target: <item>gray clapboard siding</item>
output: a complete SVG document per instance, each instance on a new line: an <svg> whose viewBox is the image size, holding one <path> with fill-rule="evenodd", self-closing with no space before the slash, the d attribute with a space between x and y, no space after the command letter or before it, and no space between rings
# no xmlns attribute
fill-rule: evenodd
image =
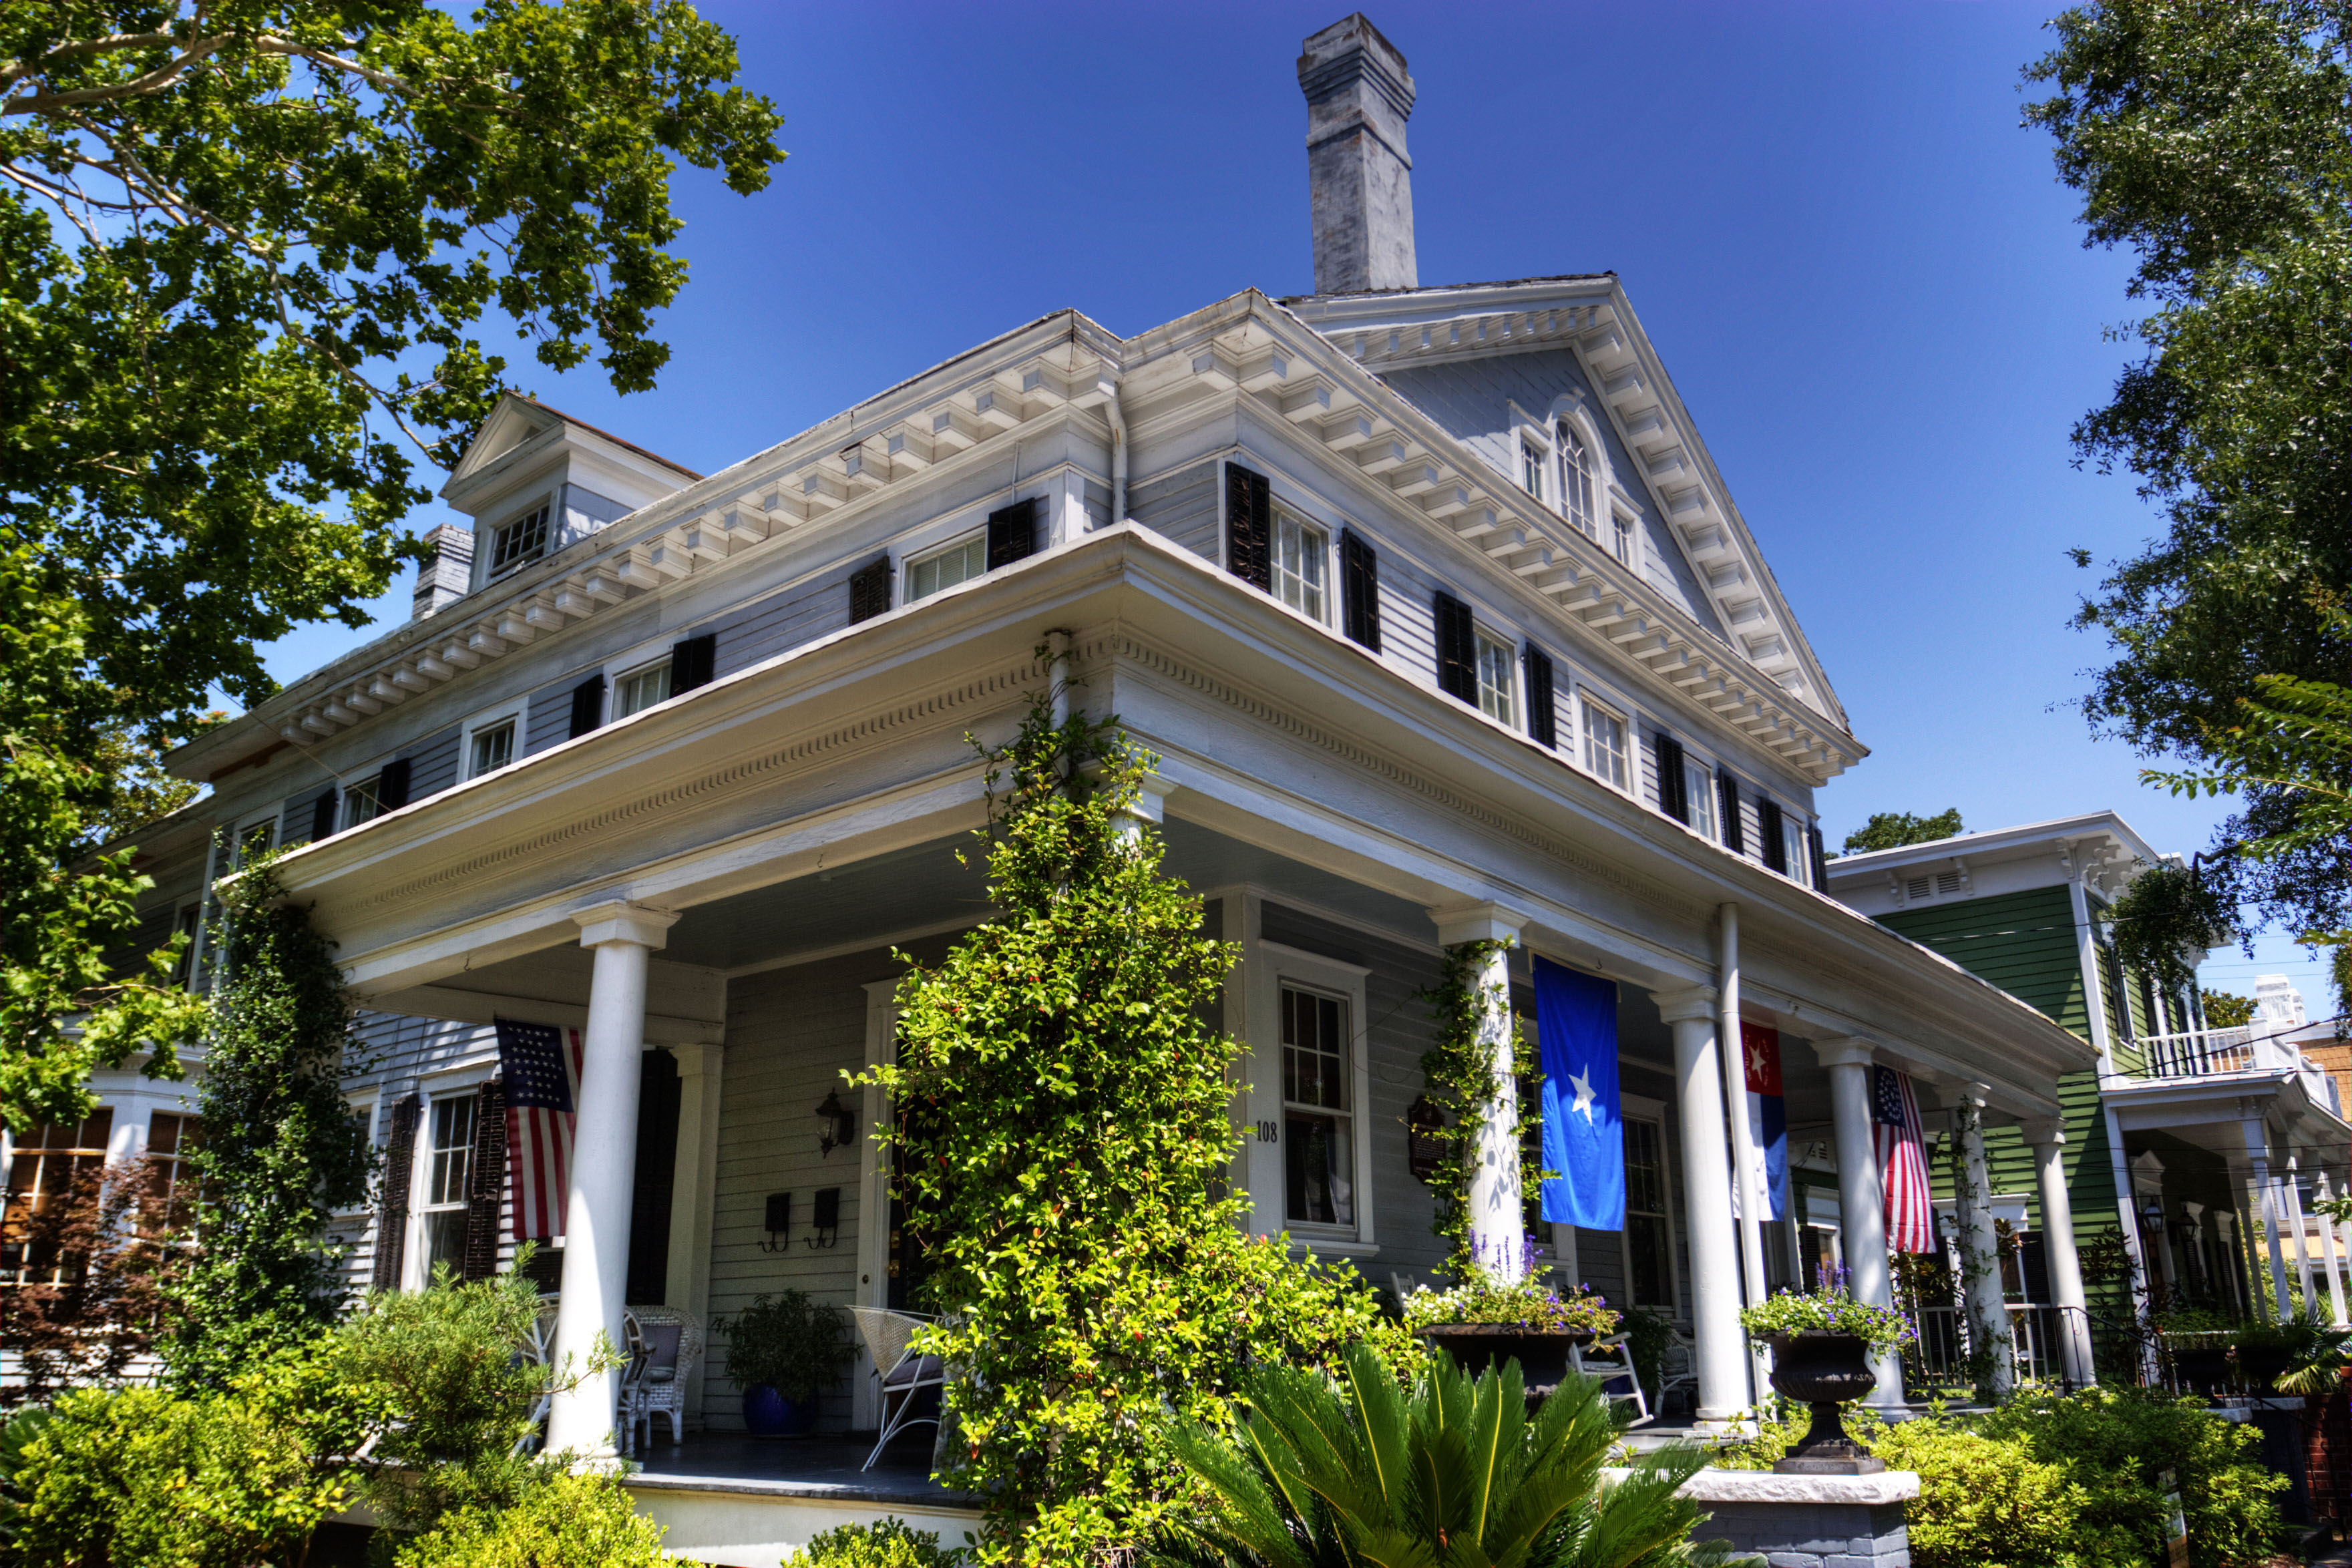
<svg viewBox="0 0 2352 1568"><path fill-rule="evenodd" d="M1381 550L1378 562L1382 658L1391 667L1423 687L1436 688L1433 594L1441 587L1455 592L1450 584L1442 584L1400 552Z"/></svg>
<svg viewBox="0 0 2352 1568"><path fill-rule="evenodd" d="M1089 479L1083 482L1081 500L1087 528L1090 531L1107 527L1114 521L1110 516L1111 497L1108 489Z"/></svg>
<svg viewBox="0 0 2352 1568"><path fill-rule="evenodd" d="M1212 458L1130 488L1129 511L1133 520L1213 563L1222 558L1218 488L1222 464Z"/></svg>
<svg viewBox="0 0 2352 1568"><path fill-rule="evenodd" d="M739 609L698 629L715 632L714 675L724 677L848 626L848 577L871 556L862 555L856 559L842 562L812 578Z"/></svg>
<svg viewBox="0 0 2352 1568"><path fill-rule="evenodd" d="M282 807L279 834L280 845L290 847L310 842L317 802L323 796L336 794L335 781L331 779L310 785L289 797ZM340 829L340 818L335 825Z"/></svg>
<svg viewBox="0 0 2352 1568"><path fill-rule="evenodd" d="M459 730L454 726L403 746L400 755L410 761L410 801L417 802L451 788L458 780Z"/></svg>
<svg viewBox="0 0 2352 1568"><path fill-rule="evenodd" d="M522 729L522 753L536 753L570 739L571 693L591 672L583 668L531 692L527 699Z"/></svg>

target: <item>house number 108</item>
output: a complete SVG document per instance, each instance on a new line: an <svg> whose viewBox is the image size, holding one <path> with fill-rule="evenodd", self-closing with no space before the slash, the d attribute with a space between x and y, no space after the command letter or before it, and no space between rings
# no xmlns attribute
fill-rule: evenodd
<svg viewBox="0 0 2352 1568"><path fill-rule="evenodd" d="M1258 1121L1256 1125L1257 1141L1265 1143L1274 1143L1278 1142L1278 1121L1268 1120Z"/></svg>

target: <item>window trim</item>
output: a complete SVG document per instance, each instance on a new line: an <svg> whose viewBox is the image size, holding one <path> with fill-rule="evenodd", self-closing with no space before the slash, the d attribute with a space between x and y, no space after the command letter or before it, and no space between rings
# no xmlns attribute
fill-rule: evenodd
<svg viewBox="0 0 2352 1568"><path fill-rule="evenodd" d="M1520 643L1518 639L1492 633L1473 617L1473 670L1479 710L1486 717L1516 731L1526 732L1523 696L1518 690ZM1499 680L1490 689L1487 679L1487 656L1490 649L1496 657ZM1505 712L1497 713L1486 705L1490 689L1497 693Z"/></svg>
<svg viewBox="0 0 2352 1568"><path fill-rule="evenodd" d="M1708 842L1720 845L1722 841L1720 830L1721 805L1717 782L1717 769L1712 761L1698 754L1685 741L1683 757L1686 807L1694 816L1704 810L1706 819L1704 825L1695 821L1684 824Z"/></svg>
<svg viewBox="0 0 2352 1568"><path fill-rule="evenodd" d="M1287 1177L1286 1103L1282 1093L1280 1007L1284 985L1341 999L1349 1011L1349 1079L1354 1131L1355 1221L1353 1226L1288 1222L1286 1184L1247 1183L1255 1211L1249 1228L1260 1235L1287 1231L1297 1239L1316 1243L1318 1252L1363 1256L1376 1252L1377 1191L1370 1139L1372 1079L1368 1046L1367 968L1260 938L1254 934L1245 941L1244 968L1248 998L1250 1114L1255 1121L1271 1120L1283 1131L1273 1147L1273 1167ZM1256 1128L1244 1129L1255 1141Z"/></svg>
<svg viewBox="0 0 2352 1568"><path fill-rule="evenodd" d="M605 677L607 692L605 723L610 724L665 702L677 693L667 691L662 698L624 713L621 709L623 683L656 670L663 672L667 682L671 668L672 656L666 645L663 650L623 664L617 668L608 667Z"/></svg>
<svg viewBox="0 0 2352 1568"><path fill-rule="evenodd" d="M1609 503L1608 472L1598 437L1581 406L1556 409L1554 416L1556 461L1560 472L1560 491L1556 511L1576 531L1595 542L1601 542L1598 525L1601 510ZM1584 507L1587 516L1581 524L1570 506L1570 488L1568 463L1571 439L1586 458Z"/></svg>
<svg viewBox="0 0 2352 1568"><path fill-rule="evenodd" d="M430 1284L432 1260L429 1255L429 1219L436 1215L468 1212L467 1200L427 1205L425 1199L431 1179L435 1112L440 1103L475 1100L490 1073L488 1064L466 1076L445 1076L440 1081L417 1084L416 1090L421 1101L412 1152L409 1199L401 1289L411 1292L424 1289ZM470 1186L473 1153L479 1142L479 1128L475 1127L466 1143L467 1173L464 1186Z"/></svg>
<svg viewBox="0 0 2352 1568"><path fill-rule="evenodd" d="M1612 498L1608 510L1613 531L1609 539L1600 541L1602 549L1610 552L1614 559L1638 574L1646 571L1646 542L1639 512L1618 502ZM1621 551L1618 546L1622 541L1625 548Z"/></svg>
<svg viewBox="0 0 2352 1568"><path fill-rule="evenodd" d="M502 581L552 555L559 549L558 535L562 521L558 506L561 498L557 489L550 489L514 509L499 522L483 531L477 556L480 577L475 587L483 587ZM542 510L546 514L545 531L537 552L499 567L493 567L499 535L507 529L521 523Z"/></svg>
<svg viewBox="0 0 2352 1568"><path fill-rule="evenodd" d="M458 764L461 782L468 782L513 766L524 760L527 733L527 699L517 698L468 718L460 724ZM474 772L473 746L476 735L510 721L515 726L514 743L508 762L502 768Z"/></svg>
<svg viewBox="0 0 2352 1568"><path fill-rule="evenodd" d="M984 519L976 526L969 526L938 542L915 550L907 550L898 556L896 574L901 608L988 575L987 554L988 529ZM956 584L946 584L919 595L913 591L917 567L960 550L969 550L976 545L980 552L979 570Z"/></svg>
<svg viewBox="0 0 2352 1568"><path fill-rule="evenodd" d="M1621 1121L1639 1120L1656 1123L1659 1136L1659 1159L1666 1233L1665 1259L1670 1299L1666 1310L1678 1321L1686 1321L1685 1298L1679 1268L1679 1252L1676 1219L1676 1165L1679 1150L1668 1141L1673 1131L1664 1102L1620 1091ZM1630 1225L1619 1232L1622 1283L1627 1303L1633 1304L1632 1231Z"/></svg>
<svg viewBox="0 0 2352 1568"><path fill-rule="evenodd" d="M1638 776L1637 761L1633 753L1634 731L1632 721L1613 704L1597 696L1591 688L1578 686L1576 719L1579 765L1588 775L1605 786L1630 798L1635 797ZM1591 717L1595 710L1615 721L1619 731L1616 755L1624 777L1621 780L1612 780L1593 767Z"/></svg>
<svg viewBox="0 0 2352 1568"><path fill-rule="evenodd" d="M1273 503L1268 539L1270 595L1279 604L1325 627L1332 626L1337 593L1334 531L1295 507L1277 500ZM1320 613L1290 603L1283 593L1282 533L1286 525L1318 540L1312 553L1319 564L1319 575L1316 589L1321 599ZM1302 544L1300 559L1304 563L1311 552Z"/></svg>

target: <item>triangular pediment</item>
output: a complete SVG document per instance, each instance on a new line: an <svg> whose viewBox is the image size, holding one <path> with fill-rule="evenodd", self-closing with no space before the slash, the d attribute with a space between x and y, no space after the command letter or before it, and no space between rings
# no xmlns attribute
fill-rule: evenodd
<svg viewBox="0 0 2352 1568"><path fill-rule="evenodd" d="M449 478L455 485L483 470L538 437L562 426L564 419L553 411L512 393L504 394L483 423Z"/></svg>

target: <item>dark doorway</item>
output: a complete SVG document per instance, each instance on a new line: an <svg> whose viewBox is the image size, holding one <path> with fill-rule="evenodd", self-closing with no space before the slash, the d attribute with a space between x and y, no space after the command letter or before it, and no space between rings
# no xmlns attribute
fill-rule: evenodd
<svg viewBox="0 0 2352 1568"><path fill-rule="evenodd" d="M655 1049L643 1053L625 1296L627 1305L662 1305L666 1299L681 1089L676 1059L667 1049Z"/></svg>

